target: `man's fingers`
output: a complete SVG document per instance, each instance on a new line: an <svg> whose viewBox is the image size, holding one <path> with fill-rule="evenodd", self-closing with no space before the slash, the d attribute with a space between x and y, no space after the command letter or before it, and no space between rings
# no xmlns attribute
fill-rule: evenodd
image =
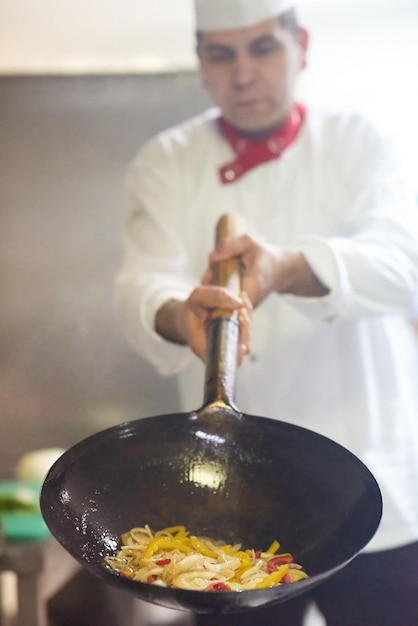
<svg viewBox="0 0 418 626"><path fill-rule="evenodd" d="M227 238L218 244L215 250L210 254L209 259L211 264L214 264L232 257L239 257L245 254L251 244L252 240L248 235L244 235L240 236Z"/></svg>
<svg viewBox="0 0 418 626"><path fill-rule="evenodd" d="M240 327L240 334L238 352L238 362L240 363L245 355L249 353L250 337L250 328L252 312L252 306L249 298L246 293L242 293L238 296L236 296L223 287L202 285L194 289L189 297L186 304L186 324L188 331L188 342L193 351L204 361L206 357L206 336L207 324L213 310L218 309L228 310L232 311L237 310Z"/></svg>
<svg viewBox="0 0 418 626"><path fill-rule="evenodd" d="M241 298L234 295L225 288L216 286L210 286L204 285L195 289L188 300L188 304L196 315L200 316L209 310L219 308L235 310L240 308L243 306L243 302Z"/></svg>

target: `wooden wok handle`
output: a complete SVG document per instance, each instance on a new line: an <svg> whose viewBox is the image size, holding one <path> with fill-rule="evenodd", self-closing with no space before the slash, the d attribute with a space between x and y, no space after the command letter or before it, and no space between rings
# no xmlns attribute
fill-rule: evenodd
<svg viewBox="0 0 418 626"><path fill-rule="evenodd" d="M214 269L213 284L218 286L225 287L237 297L240 293L241 271L239 259L232 258L227 260L219 262ZM216 231L216 246L225 239L231 237L242 235L246 232L247 228L246 220L241 215L233 213L222 215L217 222ZM232 312L219 309L215 309L211 316L212 318L219 317L230 316Z"/></svg>
<svg viewBox="0 0 418 626"><path fill-rule="evenodd" d="M207 329L207 348L205 382L204 407L215 407L237 411L233 401L235 388L239 335L238 312L229 310L217 309L212 312ZM240 263L238 259L234 258L219 262L214 270L213 284L227 288L238 296L240 292ZM236 214L224 214L218 221L216 231L216 243L220 242L227 237L240 235L247 231L245 219Z"/></svg>

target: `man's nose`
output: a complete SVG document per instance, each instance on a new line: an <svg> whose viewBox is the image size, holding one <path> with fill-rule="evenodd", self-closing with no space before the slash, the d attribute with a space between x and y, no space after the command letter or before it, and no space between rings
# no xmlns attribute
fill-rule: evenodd
<svg viewBox="0 0 418 626"><path fill-rule="evenodd" d="M252 58L248 55L241 55L236 58L233 67L233 79L234 85L237 89L241 89L246 87L252 84L256 78L257 73L256 68L256 64Z"/></svg>

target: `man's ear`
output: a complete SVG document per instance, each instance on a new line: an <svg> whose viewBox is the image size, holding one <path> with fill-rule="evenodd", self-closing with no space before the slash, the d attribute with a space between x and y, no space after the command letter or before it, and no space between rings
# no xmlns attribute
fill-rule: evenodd
<svg viewBox="0 0 418 626"><path fill-rule="evenodd" d="M303 70L307 65L307 54L309 46L309 32L303 28L299 28L296 36L300 50L300 61L301 65L300 66Z"/></svg>

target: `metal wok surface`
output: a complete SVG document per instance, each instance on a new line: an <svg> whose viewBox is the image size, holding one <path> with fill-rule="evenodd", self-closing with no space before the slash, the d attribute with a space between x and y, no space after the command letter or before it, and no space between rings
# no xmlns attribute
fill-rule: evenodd
<svg viewBox="0 0 418 626"><path fill-rule="evenodd" d="M137 420L104 430L75 445L56 462L47 475L41 494L41 509L47 524L55 537L78 561L104 580L120 587L147 601L172 608L191 609L197 612L235 612L289 599L326 579L352 559L371 539L379 524L382 505L380 491L372 474L354 455L327 438L289 423L241 413L228 407L187 413L163 415ZM274 539L279 539L283 550L292 552L311 577L300 582L268 589L240 592L202 592L168 588L135 582L118 576L103 564L104 556L115 552L121 534L132 527L147 524L154 530L181 523L194 534L204 535L234 543L241 542L244 548L266 549Z"/></svg>

